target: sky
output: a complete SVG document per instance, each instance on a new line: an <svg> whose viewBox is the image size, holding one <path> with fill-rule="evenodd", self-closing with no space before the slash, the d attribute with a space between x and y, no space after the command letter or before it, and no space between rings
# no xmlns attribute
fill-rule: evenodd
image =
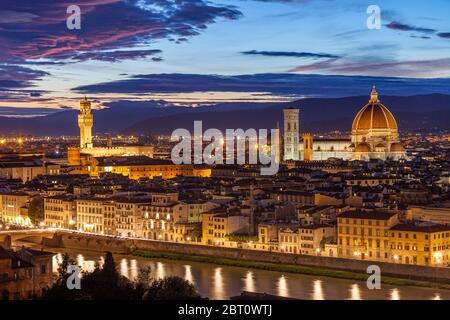
<svg viewBox="0 0 450 320"><path fill-rule="evenodd" d="M283 101L312 96L331 96L369 94L372 83L379 84L386 94L449 93L450 75L450 0L423 1L419 0L191 0L3 0L0 9L0 115L21 116L25 113L33 116L36 110L77 108L80 97L87 95L101 108L114 101L127 100L137 101L160 100L170 103L195 106L199 104L235 101ZM381 29L367 28L368 6L374 4L381 9ZM80 7L80 29L69 30L66 23L69 16L67 9L72 3Z"/></svg>

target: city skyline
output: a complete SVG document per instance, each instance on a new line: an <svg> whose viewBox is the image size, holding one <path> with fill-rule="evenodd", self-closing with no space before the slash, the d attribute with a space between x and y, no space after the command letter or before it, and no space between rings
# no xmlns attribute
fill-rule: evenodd
<svg viewBox="0 0 450 320"><path fill-rule="evenodd" d="M433 6L424 1L308 0L106 0L52 1L11 0L0 7L0 300L1 306L18 307L2 300L131 301L171 318L270 317L302 310L302 300L450 300L450 45L449 0L435 0ZM125 317L132 315L138 305L122 308ZM42 314L63 314L47 308ZM323 309L338 310L313 306L316 315ZM271 300L298 300L285 303Z"/></svg>

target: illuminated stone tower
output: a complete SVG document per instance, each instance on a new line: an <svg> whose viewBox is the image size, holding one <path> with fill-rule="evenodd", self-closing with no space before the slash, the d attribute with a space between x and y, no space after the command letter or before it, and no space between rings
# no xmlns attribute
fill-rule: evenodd
<svg viewBox="0 0 450 320"><path fill-rule="evenodd" d="M284 118L284 160L299 160L299 109L290 108L283 110Z"/></svg>
<svg viewBox="0 0 450 320"><path fill-rule="evenodd" d="M86 98L80 102L80 109L78 117L78 123L80 130L80 149L89 149L93 148L92 139L93 115L91 107L91 103Z"/></svg>
<svg viewBox="0 0 450 320"><path fill-rule="evenodd" d="M313 159L313 135L309 133L307 133L303 135L303 147L304 157L304 161L312 161Z"/></svg>

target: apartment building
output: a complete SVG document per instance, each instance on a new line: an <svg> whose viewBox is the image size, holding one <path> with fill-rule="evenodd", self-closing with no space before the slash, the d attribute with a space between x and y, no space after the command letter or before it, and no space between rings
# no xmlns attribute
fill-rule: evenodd
<svg viewBox="0 0 450 320"><path fill-rule="evenodd" d="M384 261L388 262L390 258L389 231L393 226L398 224L398 213L394 212L377 212L349 211L339 215L337 221L338 253L339 257L354 259L364 259L376 261Z"/></svg>
<svg viewBox="0 0 450 320"><path fill-rule="evenodd" d="M116 210L116 205L114 201L107 201L103 202L103 215L104 233L107 235L117 235L117 231Z"/></svg>
<svg viewBox="0 0 450 320"><path fill-rule="evenodd" d="M145 215L143 212L145 207L149 204L149 200L135 199L124 199L115 201L115 210L116 234L120 236L131 237L145 237Z"/></svg>
<svg viewBox="0 0 450 320"><path fill-rule="evenodd" d="M279 250L282 252L297 254L314 255L319 255L322 253L324 240L331 238L335 236L335 227L327 225L315 225L301 226L298 224L294 224L290 226L280 228L278 232L279 239L278 240Z"/></svg>
<svg viewBox="0 0 450 320"><path fill-rule="evenodd" d="M77 216L76 225L78 230L86 232L100 233L103 234L104 232L104 220L103 205L104 199L98 198L87 198L85 199L80 199L76 200L76 206Z"/></svg>
<svg viewBox="0 0 450 320"><path fill-rule="evenodd" d="M44 197L44 222L46 226L56 227L69 229L76 228L77 214L77 207L74 196L60 195L54 195L56 196Z"/></svg>
<svg viewBox="0 0 450 320"><path fill-rule="evenodd" d="M450 260L450 226L437 224L426 222L411 222L404 224L398 224L390 229L390 262L395 263L436 266L449 266Z"/></svg>
<svg viewBox="0 0 450 320"><path fill-rule="evenodd" d="M250 217L246 215L242 215L237 213L216 212L213 210L212 212L202 213L202 242L206 244L221 246L225 245L225 241L227 241L228 236L234 234L248 234L250 230Z"/></svg>
<svg viewBox="0 0 450 320"><path fill-rule="evenodd" d="M26 193L22 192L2 192L0 195L0 218L4 223L8 223L22 225L31 225L31 221L28 215L28 206L31 199L30 195Z"/></svg>

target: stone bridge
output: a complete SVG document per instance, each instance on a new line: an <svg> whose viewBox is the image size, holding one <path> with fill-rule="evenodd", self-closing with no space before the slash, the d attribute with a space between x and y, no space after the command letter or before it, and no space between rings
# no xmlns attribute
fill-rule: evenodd
<svg viewBox="0 0 450 320"><path fill-rule="evenodd" d="M0 245L9 248L13 242L14 243L18 241L22 241L31 243L36 244L42 244L44 238L53 238L55 234L55 231L46 230L42 229L27 229L23 230L18 230L0 231Z"/></svg>

